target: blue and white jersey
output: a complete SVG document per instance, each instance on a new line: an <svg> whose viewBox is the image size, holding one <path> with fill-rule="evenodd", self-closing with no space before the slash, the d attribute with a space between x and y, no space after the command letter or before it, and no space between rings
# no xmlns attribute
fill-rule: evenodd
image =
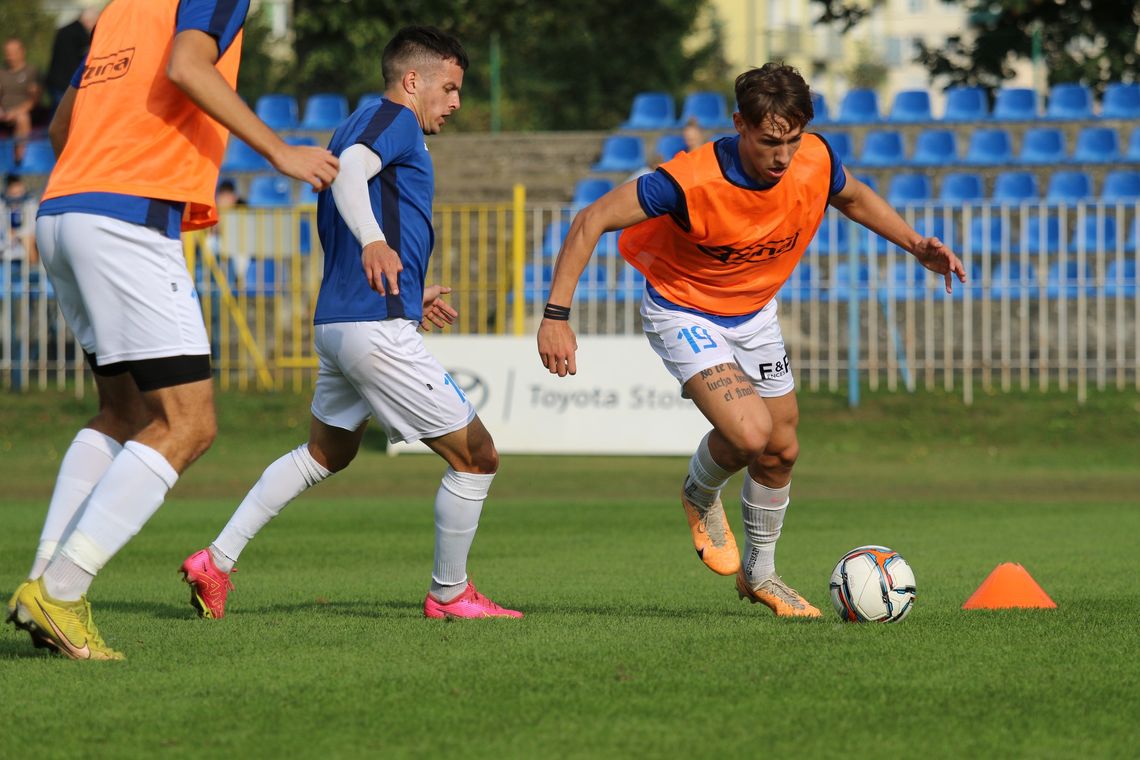
<svg viewBox="0 0 1140 760"><path fill-rule="evenodd" d="M370 288L361 263L362 248L336 207L330 188L318 194L317 231L325 254L323 277L314 318L315 324L402 319L421 321L423 314L422 299L428 263L433 247L432 205L434 194L434 170L418 120L410 109L386 99L357 109L335 132L328 148L336 157L353 144L363 144L379 156L382 170L367 183L371 208L389 246L399 254L403 269L399 276L399 295L381 296Z"/></svg>

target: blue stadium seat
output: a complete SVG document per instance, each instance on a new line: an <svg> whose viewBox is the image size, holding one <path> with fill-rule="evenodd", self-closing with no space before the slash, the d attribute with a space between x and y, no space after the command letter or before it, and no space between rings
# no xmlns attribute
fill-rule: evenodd
<svg viewBox="0 0 1140 760"><path fill-rule="evenodd" d="M1000 128L993 129L978 129L973 132L964 159L966 163L982 165L995 165L1013 163L1012 142L1008 131Z"/></svg>
<svg viewBox="0 0 1140 760"><path fill-rule="evenodd" d="M1115 218L1111 215L1100 216L1094 213L1088 213L1082 223L1073 225L1071 237L1068 248L1069 252L1075 254L1083 247L1086 253L1115 250L1117 246L1117 231Z"/></svg>
<svg viewBox="0 0 1140 760"><path fill-rule="evenodd" d="M618 302L633 301L640 301L645 291L646 278L642 273L631 266L621 266L615 277L615 281L612 286L615 293L615 298Z"/></svg>
<svg viewBox="0 0 1140 760"><path fill-rule="evenodd" d="M297 204L302 205L315 205L318 201L318 193L312 189L312 185L306 182L301 182L298 193Z"/></svg>
<svg viewBox="0 0 1140 760"><path fill-rule="evenodd" d="M592 166L592 171L599 172L631 172L645 166L645 158L644 143L640 137L629 135L613 135L606 138L603 144L600 160Z"/></svg>
<svg viewBox="0 0 1140 760"><path fill-rule="evenodd" d="M13 149L13 144L11 140L6 138L0 138L0 172L7 173L13 170L16 164Z"/></svg>
<svg viewBox="0 0 1140 760"><path fill-rule="evenodd" d="M984 199L984 189L982 179L979 174L954 172L943 175L939 199L943 201L956 202L963 202L976 201Z"/></svg>
<svg viewBox="0 0 1140 760"><path fill-rule="evenodd" d="M973 122L989 118L989 108L987 95L983 88L972 86L957 86L946 89L946 98L945 111L943 117L943 121L962 121Z"/></svg>
<svg viewBox="0 0 1140 760"><path fill-rule="evenodd" d="M860 173L853 175L854 177L866 185L872 190L877 193L879 193L878 181L873 176Z"/></svg>
<svg viewBox="0 0 1140 760"><path fill-rule="evenodd" d="M41 139L39 140L30 140L26 143L24 156L17 165L15 170L22 174L32 175L49 174L55 165L55 155L49 140Z"/></svg>
<svg viewBox="0 0 1140 760"><path fill-rule="evenodd" d="M892 175L886 197L889 203L894 206L901 206L922 204L932 199L932 184L930 178L925 174L901 172Z"/></svg>
<svg viewBox="0 0 1140 760"><path fill-rule="evenodd" d="M1095 296L1096 287L1094 275L1087 263L1082 267L1078 261L1071 259L1065 262L1055 262L1048 269L1046 279L1046 294L1049 299L1059 299L1062 295L1067 299L1076 299L1081 289L1081 282L1084 281L1084 294L1089 297Z"/></svg>
<svg viewBox="0 0 1140 760"><path fill-rule="evenodd" d="M822 132L820 134L829 145L832 151L835 155L842 163L846 164L851 162L853 155L853 148L851 139L849 134L845 132Z"/></svg>
<svg viewBox="0 0 1140 760"><path fill-rule="evenodd" d="M623 129L635 129L646 130L671 128L675 122L675 107L673 97L667 92L642 92L635 95L632 102L629 118L619 127Z"/></svg>
<svg viewBox="0 0 1140 760"><path fill-rule="evenodd" d="M1108 263L1105 278L1105 296L1113 297L1135 298L1137 294L1136 260L1132 259L1118 260L1114 259Z"/></svg>
<svg viewBox="0 0 1140 760"><path fill-rule="evenodd" d="M1038 280L1036 270L1032 263L1028 263L1023 267L1019 260L1000 261L993 269L990 285L990 293L992 298L997 299L1007 296L1012 299L1021 298L1023 294L1030 298L1036 298L1039 293Z"/></svg>
<svg viewBox="0 0 1140 760"><path fill-rule="evenodd" d="M252 208L268 208L288 206L292 205L292 192L291 181L283 176L275 175L255 176L251 182L247 203Z"/></svg>
<svg viewBox="0 0 1140 760"><path fill-rule="evenodd" d="M895 96L888 117L888 121L909 123L920 122L928 122L933 120L930 93L925 90L900 90Z"/></svg>
<svg viewBox="0 0 1140 760"><path fill-rule="evenodd" d="M1101 117L1108 119L1140 119L1140 83L1134 82L1130 83L1114 82L1107 85L1103 93Z"/></svg>
<svg viewBox="0 0 1140 760"><path fill-rule="evenodd" d="M1037 200L1040 196L1036 175L1032 172L1022 171L1013 171L997 173L992 197L995 202L1012 203L1018 203Z"/></svg>
<svg viewBox="0 0 1140 760"><path fill-rule="evenodd" d="M830 115L828 106L825 97L820 93L813 90L811 96L814 114L813 123L818 124L823 124L830 121Z"/></svg>
<svg viewBox="0 0 1140 760"><path fill-rule="evenodd" d="M983 215L975 215L971 221L969 230L967 251L972 253L976 256L987 251L992 254L1000 253L1005 249L1013 250L1011 231L1003 222L1001 216L993 215L987 218Z"/></svg>
<svg viewBox="0 0 1140 760"><path fill-rule="evenodd" d="M271 257L254 257L249 260L243 278L245 294L250 297L274 295L277 291L276 260Z"/></svg>
<svg viewBox="0 0 1140 760"><path fill-rule="evenodd" d="M944 129L931 129L918 132L916 139L914 152L910 164L924 166L938 166L957 163L958 159L958 152L956 136L952 130Z"/></svg>
<svg viewBox="0 0 1140 760"><path fill-rule="evenodd" d="M271 128L275 130L289 130L294 129L298 126L299 118L299 110L297 101L294 96L286 94L267 94L259 97L256 102L255 109L256 115Z"/></svg>
<svg viewBox="0 0 1140 760"><path fill-rule="evenodd" d="M358 110L364 107L379 103L383 98L382 93L376 92L368 92L363 94L357 99L356 108Z"/></svg>
<svg viewBox="0 0 1140 760"><path fill-rule="evenodd" d="M1091 179L1088 174L1082 171L1063 170L1054 172L1050 178L1046 195L1048 201L1060 203L1074 203L1091 199L1093 194Z"/></svg>
<svg viewBox="0 0 1140 760"><path fill-rule="evenodd" d="M1010 121L1033 120L1038 119L1038 97L1034 90L1026 88L1000 88L996 95L993 112L993 119Z"/></svg>
<svg viewBox="0 0 1140 760"><path fill-rule="evenodd" d="M1140 200L1140 172L1131 170L1114 170L1106 174L1100 198L1108 203L1133 203Z"/></svg>
<svg viewBox="0 0 1140 760"><path fill-rule="evenodd" d="M543 240L542 252L545 257L552 258L557 255L567 235L570 225L569 221L556 220L548 224L545 229Z"/></svg>
<svg viewBox="0 0 1140 760"><path fill-rule="evenodd" d="M1050 90L1046 113L1047 118L1056 119L1088 119L1093 117L1093 100L1091 92L1085 85L1077 83L1063 83L1053 85Z"/></svg>
<svg viewBox="0 0 1140 760"><path fill-rule="evenodd" d="M268 171L272 168L266 159L237 137L231 135L222 162L221 171L226 173L237 172L251 172Z"/></svg>
<svg viewBox="0 0 1140 760"><path fill-rule="evenodd" d="M893 263L888 273L888 281L884 288L889 297L901 301L916 300L923 298L929 284L936 281L928 278L929 271L908 257L904 260L898 260Z"/></svg>
<svg viewBox="0 0 1140 760"><path fill-rule="evenodd" d="M683 136L676 134L663 134L656 141L654 150L656 154L663 162L671 159L679 153L686 151L686 144Z"/></svg>
<svg viewBox="0 0 1140 760"><path fill-rule="evenodd" d="M1130 133L1126 155L1126 160L1134 162L1140 162L1140 126L1134 128Z"/></svg>
<svg viewBox="0 0 1140 760"><path fill-rule="evenodd" d="M318 93L308 97L305 104L304 113L300 126L301 129L319 131L333 130L349 115L347 99L343 95L335 93Z"/></svg>
<svg viewBox="0 0 1140 760"><path fill-rule="evenodd" d="M949 220L949 226L942 215L936 213L929 219L924 215L917 218L913 226L916 232L925 237L935 237L952 249L958 248L957 242L956 225L953 220Z"/></svg>
<svg viewBox="0 0 1140 760"><path fill-rule="evenodd" d="M700 126L705 129L720 129L731 125L725 98L721 92L705 91L691 93L685 98L681 113L675 124L678 128L684 126L691 118L695 118Z"/></svg>
<svg viewBox="0 0 1140 760"><path fill-rule="evenodd" d="M574 205L584 206L593 202L614 188L614 184L611 180L603 178L585 178L577 182L572 199Z"/></svg>
<svg viewBox="0 0 1140 760"><path fill-rule="evenodd" d="M309 135L288 135L283 138L288 145L295 146L306 146L313 147L318 145L318 144L315 138Z"/></svg>
<svg viewBox="0 0 1140 760"><path fill-rule="evenodd" d="M1067 160L1067 151L1064 134L1059 128L1051 126L1029 128L1023 134L1021 150L1018 157L1019 162L1025 164L1054 164Z"/></svg>
<svg viewBox="0 0 1140 760"><path fill-rule="evenodd" d="M524 268L524 298L527 303L544 302L552 279L553 265L544 265L526 264Z"/></svg>
<svg viewBox="0 0 1140 760"><path fill-rule="evenodd" d="M783 302L801 301L810 300L813 294L818 288L818 282L815 278L814 268L808 263L801 260L796 266L789 278L781 287L777 295L778 301Z"/></svg>
<svg viewBox="0 0 1140 760"><path fill-rule="evenodd" d="M880 114L877 95L874 90L856 88L848 91L841 102L840 109L836 121L842 123L872 123L880 120Z"/></svg>
<svg viewBox="0 0 1140 760"><path fill-rule="evenodd" d="M619 231L607 231L602 234L594 250L594 256L599 257L615 257L620 256L620 252L618 248Z"/></svg>
<svg viewBox="0 0 1140 760"><path fill-rule="evenodd" d="M823 220L813 239L813 244L817 246L820 254L837 254L846 252L848 248L850 222L843 216L837 212L829 210L825 215Z"/></svg>
<svg viewBox="0 0 1140 760"><path fill-rule="evenodd" d="M830 279L827 287L822 289L820 293L820 301L830 301L845 302L852 299L859 301L866 300L869 294L870 286L870 273L868 265L859 263L856 267L856 281L852 283L851 278L850 263L846 260L832 259L833 268L829 268ZM820 279L827 281L827 275Z"/></svg>
<svg viewBox="0 0 1140 760"><path fill-rule="evenodd" d="M1091 127L1087 126L1081 128L1078 133L1072 159L1076 163L1106 163L1118 161L1121 157L1119 147L1119 137L1116 129L1107 127Z"/></svg>
<svg viewBox="0 0 1140 760"><path fill-rule="evenodd" d="M1029 214L1022 220L1021 229L1021 234L1015 241L1015 251L1019 252L1024 248L1029 255L1038 256L1052 255L1060 252L1061 247L1060 236L1060 218L1055 215L1049 215L1042 217L1038 214Z"/></svg>
<svg viewBox="0 0 1140 760"><path fill-rule="evenodd" d="M864 138L862 151L858 163L864 166L889 167L899 166L906 163L904 147L901 133L893 130L873 130L867 132Z"/></svg>

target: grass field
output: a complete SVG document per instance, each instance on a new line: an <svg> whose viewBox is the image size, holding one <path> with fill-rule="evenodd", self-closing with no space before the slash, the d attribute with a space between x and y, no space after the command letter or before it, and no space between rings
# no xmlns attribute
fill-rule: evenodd
<svg viewBox="0 0 1140 760"><path fill-rule="evenodd" d="M99 577L90 595L102 632L130 658L124 663L75 663L42 654L8 625L0 634L0 717L4 756L473 757L839 757L861 752L906 757L1135 757L1140 736L1140 598L1136 581L1140 522L1140 396L1096 394L1080 408L1070 396L981 396L972 408L944 394L871 396L854 412L833 396L803 396L802 453L777 562L784 577L827 612L823 621L787 622L737 599L731 580L712 575L694 555L677 497L683 459L504 457L471 559L472 576L489 596L527 612L526 620L440 623L420 617L433 554L431 500L443 467L431 457L383 455L374 439L350 469L300 498L244 553L225 621L196 620L175 569L184 556L211 540L265 464L305 438L308 399L287 395L222 397L219 443L179 483L163 509ZM0 397L0 590L7 596L30 564L58 459L93 403L49 394ZM826 580L843 551L864 543L884 543L901 551L915 568L920 596L909 619L896 626L842 624L831 615ZM962 612L959 606L994 566L1006 560L1022 563L1059 605L1055 611Z"/></svg>

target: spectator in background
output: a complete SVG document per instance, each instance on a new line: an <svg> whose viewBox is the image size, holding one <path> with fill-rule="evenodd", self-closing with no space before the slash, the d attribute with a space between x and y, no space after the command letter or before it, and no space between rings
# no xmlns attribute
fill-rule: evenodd
<svg viewBox="0 0 1140 760"><path fill-rule="evenodd" d="M30 265L37 263L38 257L33 234L30 227L24 226L26 205L29 200L27 186L20 175L10 172L5 179L2 199L7 217L0 221L0 260L7 262L26 262Z"/></svg>
<svg viewBox="0 0 1140 760"><path fill-rule="evenodd" d="M706 142L704 131L695 117L690 117L682 129L682 137L684 140L686 152L691 152Z"/></svg>
<svg viewBox="0 0 1140 760"><path fill-rule="evenodd" d="M84 62L90 45L92 32L101 11L95 7L90 7L83 10L76 20L58 29L54 37L50 62L45 80L45 85L50 95L53 112L69 85L72 77L80 65Z"/></svg>
<svg viewBox="0 0 1140 760"><path fill-rule="evenodd" d="M32 112L40 98L39 72L27 62L25 47L20 39L12 37L7 39L4 46L5 68L0 71L0 124L11 128L13 135L16 139L14 153L17 163L23 159L26 141L31 131Z"/></svg>

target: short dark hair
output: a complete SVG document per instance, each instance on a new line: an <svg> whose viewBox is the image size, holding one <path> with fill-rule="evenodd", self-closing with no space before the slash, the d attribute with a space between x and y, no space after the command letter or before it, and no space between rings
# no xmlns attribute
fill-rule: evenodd
<svg viewBox="0 0 1140 760"><path fill-rule="evenodd" d="M435 27L427 26L409 26L400 29L385 47L382 57L382 72L386 87L391 86L398 82L409 66L421 59L434 57L444 61L453 60L464 72L468 68L469 60L465 50L457 38Z"/></svg>
<svg viewBox="0 0 1140 760"><path fill-rule="evenodd" d="M809 87L799 72L793 67L777 62L770 62L759 68L753 68L739 75L735 82L735 91L739 111L746 122L756 126L767 118L777 116L785 120L792 129L805 127L814 117L814 109Z"/></svg>

